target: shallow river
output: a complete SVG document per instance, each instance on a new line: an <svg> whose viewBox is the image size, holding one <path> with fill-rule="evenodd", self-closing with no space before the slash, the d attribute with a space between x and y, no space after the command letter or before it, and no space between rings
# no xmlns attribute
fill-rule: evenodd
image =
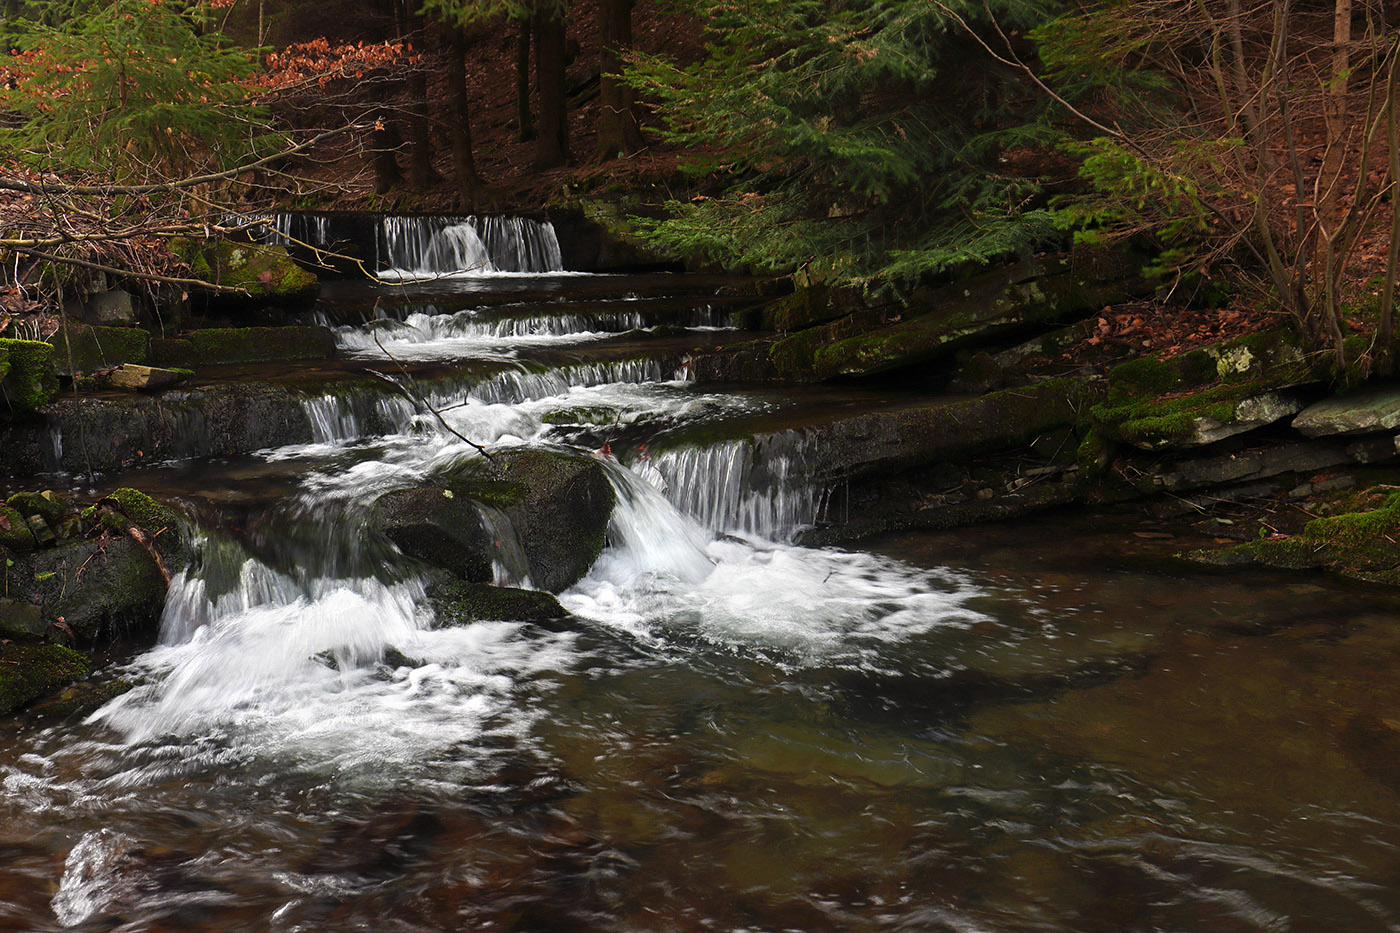
<svg viewBox="0 0 1400 933"><path fill-rule="evenodd" d="M83 723L26 717L4 727L0 756L0 930L496 930L1363 931L1400 930L1400 596L1320 578L1199 574L1169 560L1186 542L1136 520L1064 516L953 533L900 535L856 550L797 548L792 532L820 516L822 490L804 487L801 436L760 463L732 426L794 424L861 402L856 391L785 400L769 391L696 387L681 368L602 361L600 346L645 345L627 306L661 299L591 287L589 314L516 294L506 312L479 281L437 283L414 301L364 285L336 294L346 353L452 366L459 376L422 384L454 431L486 445L550 444L593 451L605 440L621 462L606 460L619 502L605 553L587 577L560 597L574 618L559 630L502 621L436 629L417 570L363 535L364 508L377 492L409 485L476 453L406 398L399 432L366 438L331 400L308 400L320 442L223 463L178 464L96 482L133 482L179 494L200 522L195 563L176 579L157 648L110 662L105 675L139 682ZM724 339L715 302L689 297L691 312L654 344ZM381 321L348 325L345 307L379 302ZM509 377L467 378L474 361L511 367ZM559 326L499 324L512 316Z"/></svg>

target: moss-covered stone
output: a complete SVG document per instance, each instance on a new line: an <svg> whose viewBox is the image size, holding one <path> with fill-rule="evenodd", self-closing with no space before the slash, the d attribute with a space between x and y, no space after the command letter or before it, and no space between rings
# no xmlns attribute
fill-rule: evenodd
<svg viewBox="0 0 1400 933"><path fill-rule="evenodd" d="M200 363L200 355L193 342L184 338L153 338L150 347L150 361L152 365L175 369L194 370Z"/></svg>
<svg viewBox="0 0 1400 933"><path fill-rule="evenodd" d="M563 618L568 614L553 595L540 591L490 585L482 583L455 582L439 588L432 595L439 623L446 626L460 625L486 620L541 622Z"/></svg>
<svg viewBox="0 0 1400 933"><path fill-rule="evenodd" d="M1199 561L1220 566L1256 565L1282 569L1322 568L1367 581L1400 585L1400 493L1391 493L1375 509L1319 518L1309 522L1299 534L1290 537L1261 539L1220 550L1193 551L1189 556Z"/></svg>
<svg viewBox="0 0 1400 933"><path fill-rule="evenodd" d="M58 546L34 553L24 568L24 592L34 593L46 619L55 620L62 617L82 643L89 644L130 633L144 635L154 631L164 607L167 584L152 555L129 537L61 542Z"/></svg>
<svg viewBox="0 0 1400 933"><path fill-rule="evenodd" d="M13 494L6 500L6 504L26 517L32 515L39 515L49 524L56 527L73 511L71 503L51 491L41 492L28 491Z"/></svg>
<svg viewBox="0 0 1400 933"><path fill-rule="evenodd" d="M202 365L304 360L325 360L335 354L335 339L329 328L318 326L284 326L280 327L212 328L193 331L188 339Z"/></svg>
<svg viewBox="0 0 1400 933"><path fill-rule="evenodd" d="M12 551L28 551L38 546L34 535L27 525L25 516L7 504L0 504L0 548Z"/></svg>
<svg viewBox="0 0 1400 933"><path fill-rule="evenodd" d="M151 336L147 331L137 328L92 326L69 323L53 335L49 341L54 347L54 365L59 375L70 376L89 373L124 363L144 364L149 360Z"/></svg>
<svg viewBox="0 0 1400 933"><path fill-rule="evenodd" d="M89 715L119 696L123 695L139 685L139 681L127 677L107 680L84 680L70 685L51 696L37 701L32 705L30 712L37 715L60 718L74 718Z"/></svg>
<svg viewBox="0 0 1400 933"><path fill-rule="evenodd" d="M319 287L316 275L296 264L284 247L220 240L200 241L182 238L171 241L171 248L190 268L195 277L216 285L243 290L251 298L277 302L299 301L314 297Z"/></svg>
<svg viewBox="0 0 1400 933"><path fill-rule="evenodd" d="M86 656L68 648L56 645L28 645L13 644L0 647L0 713L10 712L88 675L91 669L91 662Z"/></svg>
<svg viewBox="0 0 1400 933"><path fill-rule="evenodd" d="M0 413L18 417L29 416L53 398L58 388L57 375L53 359L54 348L45 342L8 339L0 339L0 350L6 354L7 370L0 379Z"/></svg>

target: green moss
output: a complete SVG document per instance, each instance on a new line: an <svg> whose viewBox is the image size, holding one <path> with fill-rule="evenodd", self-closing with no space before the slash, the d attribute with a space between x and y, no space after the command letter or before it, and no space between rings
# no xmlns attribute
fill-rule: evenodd
<svg viewBox="0 0 1400 933"><path fill-rule="evenodd" d="M78 325L70 323L55 333L49 342L53 345L55 366L59 374L69 376L91 372L124 363L146 364L150 357L151 335L143 329Z"/></svg>
<svg viewBox="0 0 1400 933"><path fill-rule="evenodd" d="M287 326L279 327L213 328L195 331L188 337L200 361L204 365L302 360L324 360L334 355L335 349L334 337L328 328L317 326Z"/></svg>
<svg viewBox="0 0 1400 933"><path fill-rule="evenodd" d="M526 486L522 483L467 476L457 476L448 480L447 484L454 495L466 499L504 510L520 504L524 499L528 491Z"/></svg>
<svg viewBox="0 0 1400 933"><path fill-rule="evenodd" d="M21 492L10 496L5 503L25 516L39 515L49 524L56 527L72 510L70 504L53 493Z"/></svg>
<svg viewBox="0 0 1400 933"><path fill-rule="evenodd" d="M6 405L9 413L16 416L28 416L52 399L58 388L57 375L53 359L54 351L51 345L43 342L8 339L0 339L0 349L5 352L9 370L0 380L0 402Z"/></svg>
<svg viewBox="0 0 1400 933"><path fill-rule="evenodd" d="M176 533L182 523L182 516L172 508L160 503L141 491L131 488L121 488L110 493L109 497L116 500L121 506L122 510L132 522L152 534L168 528L170 533Z"/></svg>
<svg viewBox="0 0 1400 933"><path fill-rule="evenodd" d="M0 383L2 383L9 371L9 352L7 348L0 346Z"/></svg>
<svg viewBox="0 0 1400 933"><path fill-rule="evenodd" d="M172 251L189 266L195 277L214 284L243 290L252 297L279 300L301 298L313 295L319 284L314 274L296 264L284 247L218 240L200 242L182 238L171 242Z"/></svg>
<svg viewBox="0 0 1400 933"><path fill-rule="evenodd" d="M1400 584L1400 493L1392 493L1376 509L1315 519L1307 524L1299 534L1285 539L1256 540L1222 550L1195 552L1192 557L1210 563L1227 566L1252 564L1284 569L1323 568L1352 577L1375 582Z"/></svg>
<svg viewBox="0 0 1400 933"><path fill-rule="evenodd" d="M13 644L0 648L0 712L9 712L88 675L91 670L91 661L84 655L59 645L19 645Z"/></svg>
<svg viewBox="0 0 1400 933"><path fill-rule="evenodd" d="M153 338L150 347L150 360L152 365L184 372L189 372L200 363L199 354L192 341L182 338Z"/></svg>
<svg viewBox="0 0 1400 933"><path fill-rule="evenodd" d="M15 509L7 504L0 504L0 547L12 551L25 551L34 549L37 545L37 541L25 522L25 517Z"/></svg>

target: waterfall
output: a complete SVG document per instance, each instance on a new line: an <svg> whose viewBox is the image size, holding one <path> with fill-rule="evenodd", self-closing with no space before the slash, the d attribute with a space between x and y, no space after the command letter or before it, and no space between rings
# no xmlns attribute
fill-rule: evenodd
<svg viewBox="0 0 1400 933"><path fill-rule="evenodd" d="M448 276L469 276L499 273L540 273L564 271L561 250L552 224L519 217L484 216L446 217L387 216L381 219L379 233L380 276L384 278L434 278Z"/></svg>
<svg viewBox="0 0 1400 933"><path fill-rule="evenodd" d="M345 396L329 394L302 399L302 409L311 428L313 441L322 444L331 444L357 440L370 435L406 432L418 413L417 408L411 400L395 395L361 392Z"/></svg>
<svg viewBox="0 0 1400 933"><path fill-rule="evenodd" d="M799 528L816 522L827 495L813 480L814 444L800 432L792 431L750 439L721 442L711 446L668 450L651 457L640 457L632 468L658 486L675 506L715 533L735 532L775 541L788 540Z"/></svg>

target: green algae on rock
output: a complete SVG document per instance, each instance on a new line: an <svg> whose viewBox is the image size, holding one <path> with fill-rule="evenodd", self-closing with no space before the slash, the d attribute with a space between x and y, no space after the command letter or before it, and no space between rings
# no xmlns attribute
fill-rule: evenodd
<svg viewBox="0 0 1400 933"><path fill-rule="evenodd" d="M540 591L461 581L456 581L437 588L431 594L440 626L462 625L477 621L519 621L540 622L563 618L568 614L552 594Z"/></svg>

